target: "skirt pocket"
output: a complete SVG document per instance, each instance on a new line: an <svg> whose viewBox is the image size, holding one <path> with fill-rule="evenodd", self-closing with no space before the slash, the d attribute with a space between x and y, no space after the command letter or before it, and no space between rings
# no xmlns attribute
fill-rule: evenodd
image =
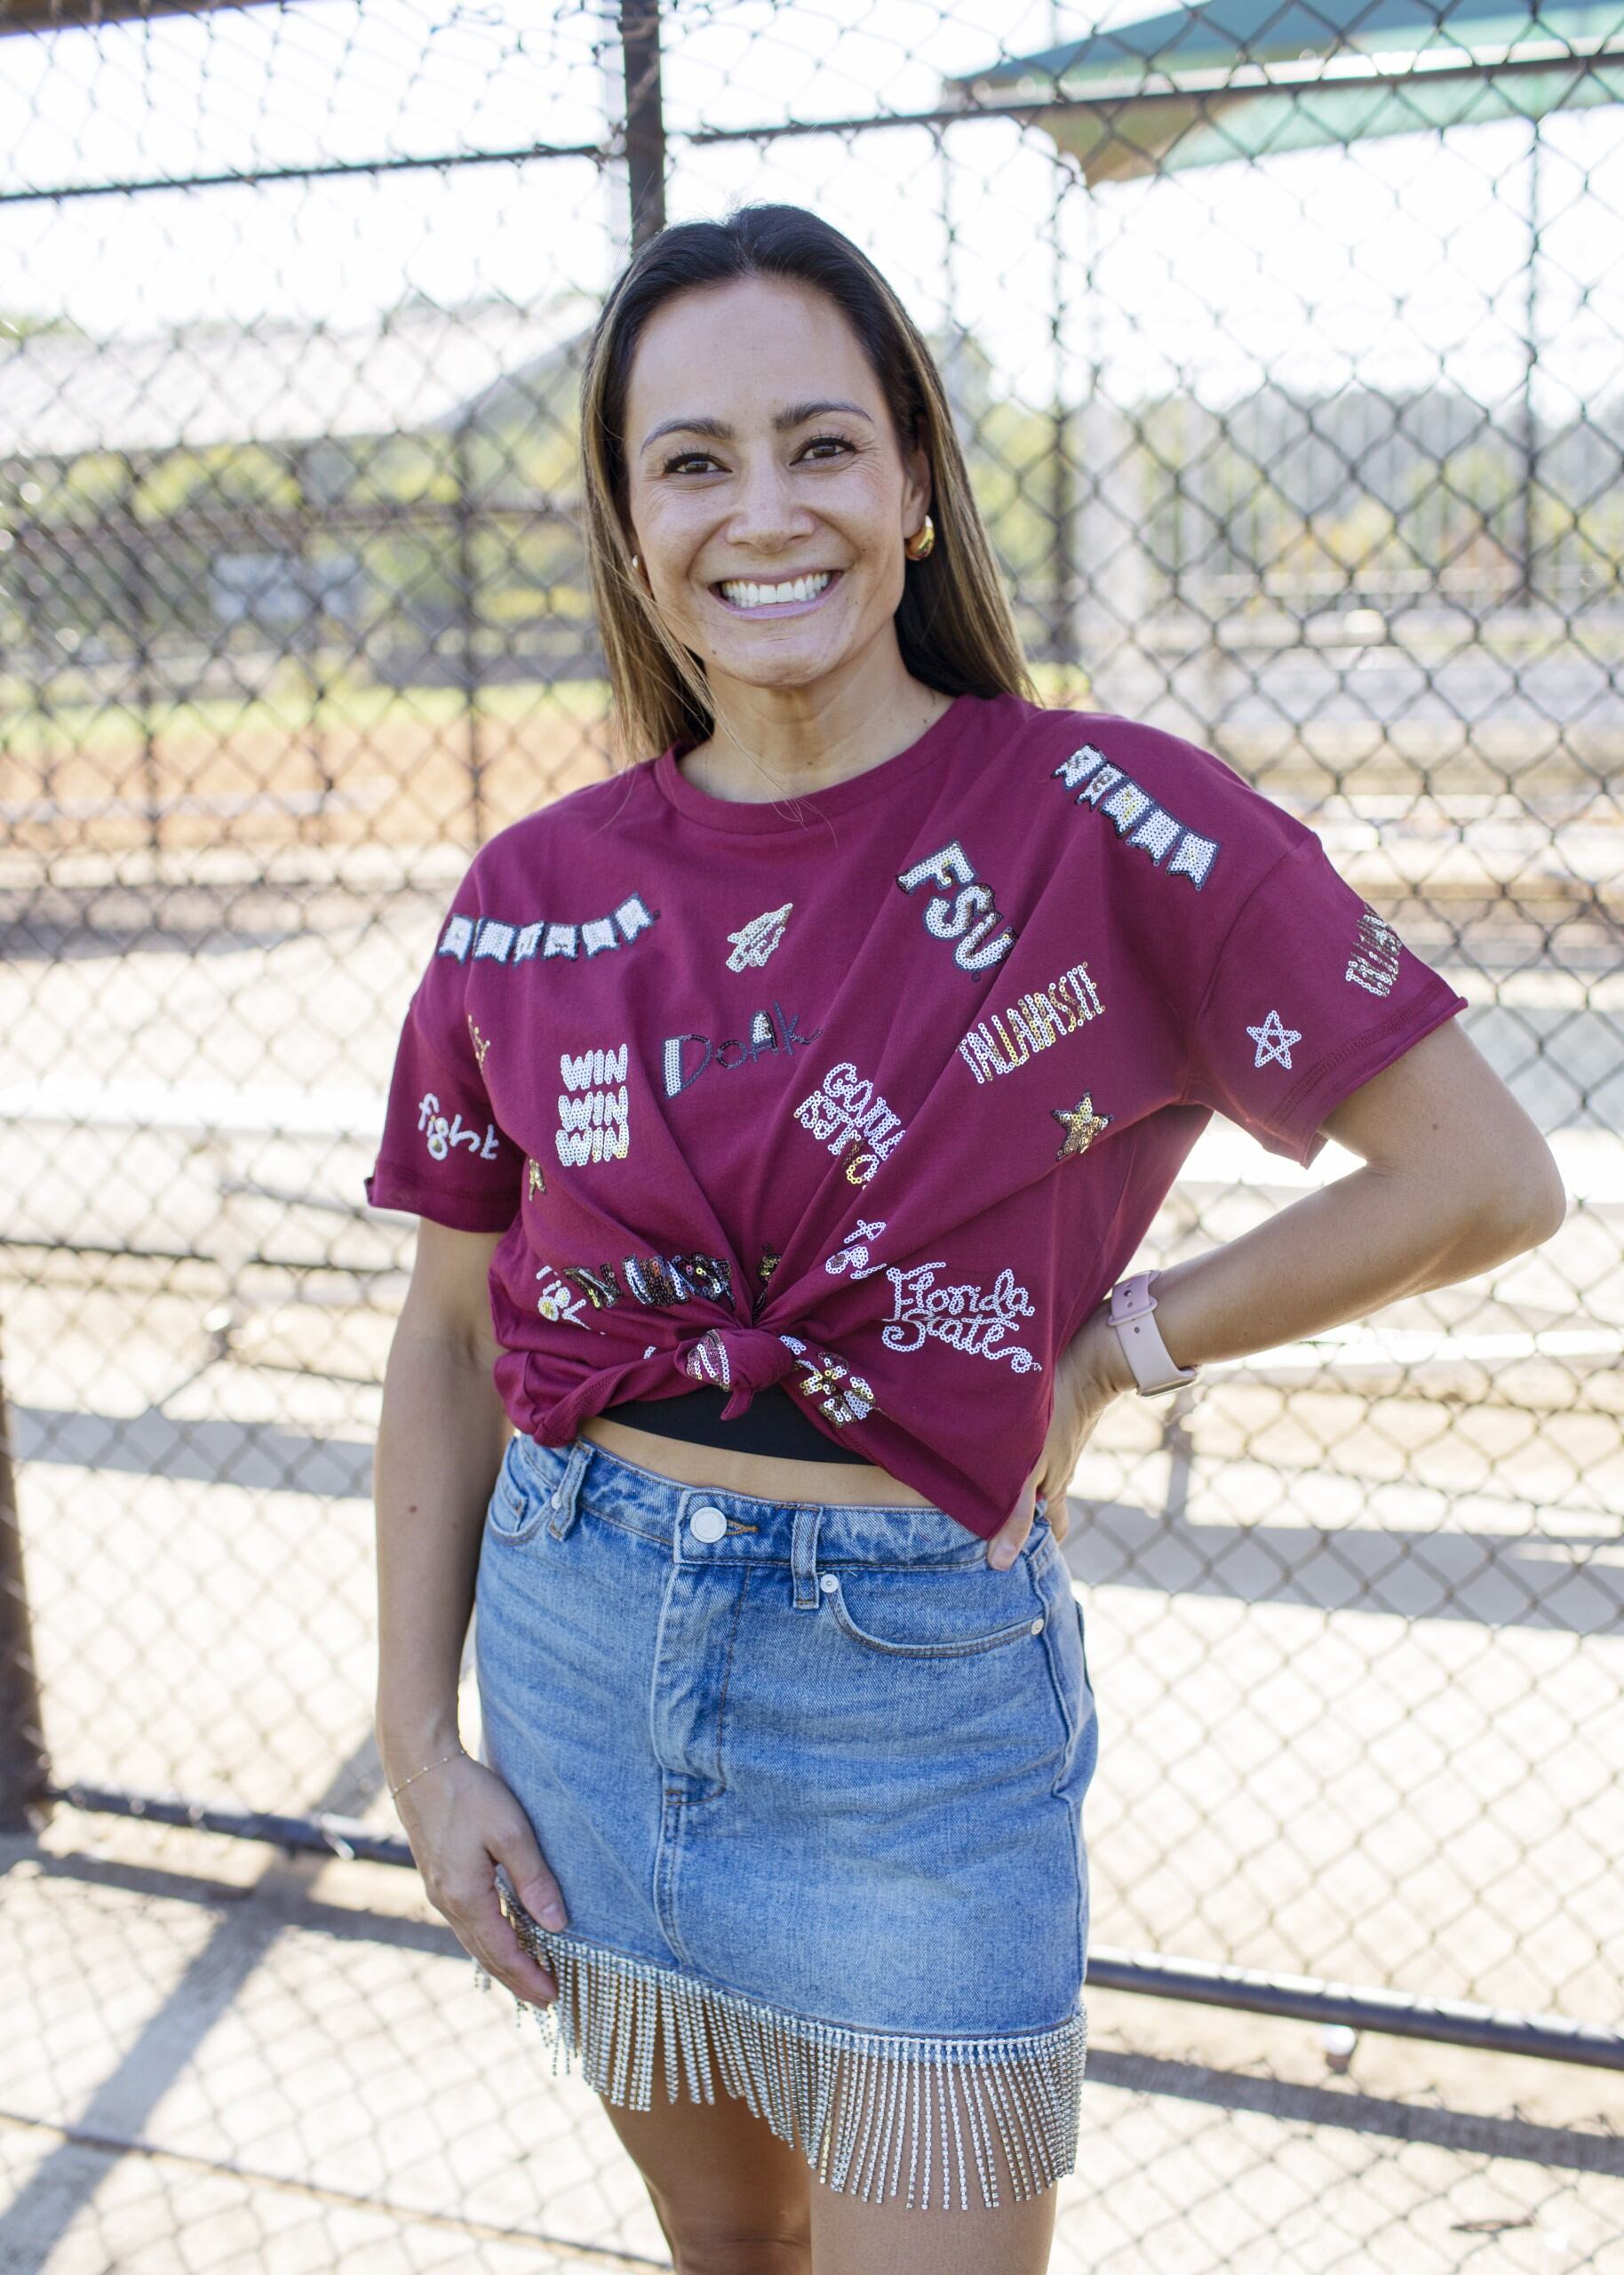
<svg viewBox="0 0 1624 2275"><path fill-rule="evenodd" d="M1066 1733L1066 1743L1052 1791L1057 1792L1080 1779L1084 1788L1091 1777L1097 1744L1097 1715L1087 1661L1085 1616L1080 1599L1074 1593L1064 1561L1056 1554L1054 1568L1043 1575L1039 1585L1047 1602L1043 1638L1051 1681Z"/></svg>
<svg viewBox="0 0 1624 2275"><path fill-rule="evenodd" d="M1009 1569L999 1571L983 1559L943 1565L832 1567L819 1580L837 1626L855 1643L871 1651L899 1656L941 1658L976 1655L1010 1646L1042 1632L1054 1607L1052 1572L1064 1569L1053 1537L1046 1529Z"/></svg>
<svg viewBox="0 0 1624 2275"><path fill-rule="evenodd" d="M515 1434L509 1441L487 1509L485 1529L489 1537L506 1545L518 1545L527 1540L538 1529L551 1505L549 1494L523 1473L519 1461L520 1440Z"/></svg>

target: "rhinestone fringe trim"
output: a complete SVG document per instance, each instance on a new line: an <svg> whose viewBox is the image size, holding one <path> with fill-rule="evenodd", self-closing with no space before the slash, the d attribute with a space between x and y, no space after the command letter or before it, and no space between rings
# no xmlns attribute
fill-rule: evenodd
<svg viewBox="0 0 1624 2275"><path fill-rule="evenodd" d="M657 2024L662 2024L667 2100L678 2098L680 2061L690 2102L715 2102L709 2045L713 2036L725 2089L804 2156L819 2180L837 2191L876 2201L900 2194L904 2149L908 2207L929 2207L933 2149L939 2139L949 2208L956 2170L961 2207L969 2208L964 2134L968 2132L984 2208L999 2204L989 2117L996 2125L1016 2199L1035 2197L1074 2168L1087 2028L1085 2007L1055 2031L1016 2036L941 2040L864 2032L805 2017L545 1928L502 1888L501 1901L524 1946L555 1978L559 1997L545 2007L515 1997L514 2027L530 2015L553 2051L553 2074L580 2061L585 2082L619 2107L650 2108ZM475 1986L489 1992L493 1978L474 1960Z"/></svg>

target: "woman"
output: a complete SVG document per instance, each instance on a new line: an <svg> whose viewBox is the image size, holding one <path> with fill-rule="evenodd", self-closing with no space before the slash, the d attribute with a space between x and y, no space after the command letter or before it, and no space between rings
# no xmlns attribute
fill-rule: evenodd
<svg viewBox="0 0 1624 2275"><path fill-rule="evenodd" d="M408 1012L370 1199L425 1219L386 1378L378 1456L380 1752L430 1896L472 1955L583 2067L640 2169L681 2271L1039 2271L1048 2263L1056 2183L1075 2164L1088 1910L1081 1810L1098 1748L1080 1613L1058 1552L1074 1465L1106 1406L1482 1271L1550 1234L1565 1201L1546 1144L1453 1020L1464 1003L1334 873L1313 833L1198 746L1135 722L1037 705L930 355L888 287L851 243L808 212L772 204L665 230L629 263L597 323L582 391L586 531L623 768L499 833L469 866ZM1303 1163L1333 1134L1365 1164L1238 1239L1158 1274L1121 1276L1213 1109ZM458 1664L474 1599L482 1758L458 1738Z"/></svg>

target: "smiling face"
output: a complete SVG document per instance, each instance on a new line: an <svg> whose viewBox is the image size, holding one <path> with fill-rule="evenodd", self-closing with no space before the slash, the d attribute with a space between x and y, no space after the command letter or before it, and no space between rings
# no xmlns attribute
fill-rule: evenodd
<svg viewBox="0 0 1624 2275"><path fill-rule="evenodd" d="M893 619L905 585L904 537L919 529L930 495L927 454L916 447L904 458L879 384L846 317L821 292L789 280L750 277L686 291L663 305L643 327L627 387L625 446L632 533L655 603L672 635L700 658L719 698L729 679L753 689L803 690L880 657L901 670Z"/></svg>

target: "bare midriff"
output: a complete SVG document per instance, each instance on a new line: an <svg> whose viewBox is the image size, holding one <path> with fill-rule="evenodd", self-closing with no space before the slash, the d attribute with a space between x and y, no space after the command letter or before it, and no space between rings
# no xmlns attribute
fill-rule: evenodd
<svg viewBox="0 0 1624 2275"><path fill-rule="evenodd" d="M777 1458L676 1440L595 1416L582 1423L580 1434L633 1465L680 1484L736 1492L753 1497L794 1503L850 1505L933 1506L927 1497L902 1483L878 1465Z"/></svg>

